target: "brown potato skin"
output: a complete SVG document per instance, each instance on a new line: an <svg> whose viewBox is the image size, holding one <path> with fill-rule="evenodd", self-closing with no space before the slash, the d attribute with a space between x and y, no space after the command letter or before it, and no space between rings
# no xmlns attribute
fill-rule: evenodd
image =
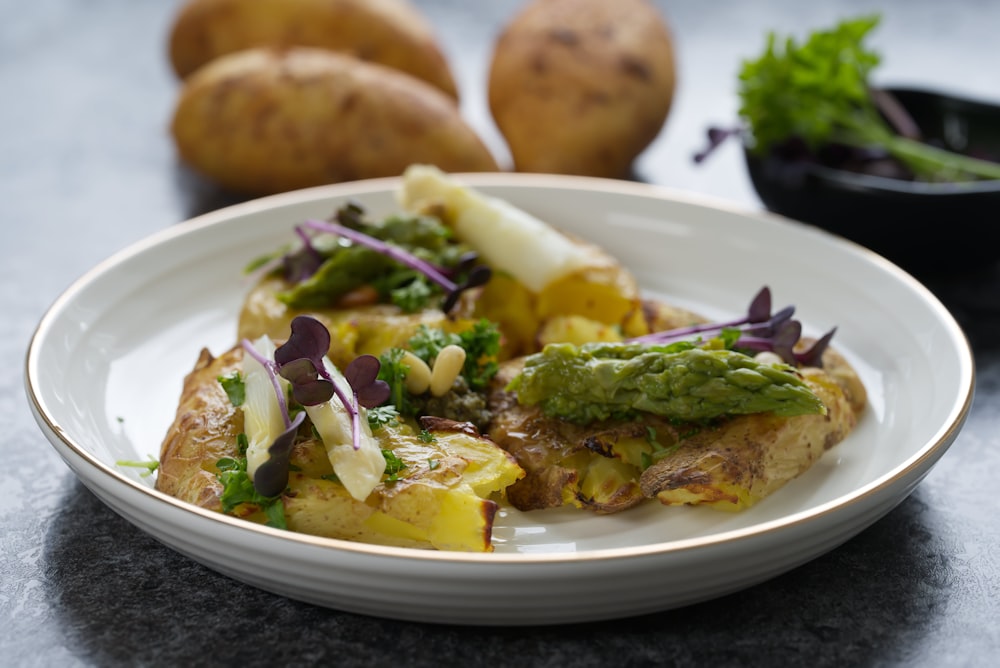
<svg viewBox="0 0 1000 668"><path fill-rule="evenodd" d="M658 135L669 113L675 85L674 55L671 36L663 18L647 0L533 0L504 30L496 43L489 75L489 104L493 116L510 149L516 171L574 174L617 178L628 176L633 161Z"/></svg>
<svg viewBox="0 0 1000 668"><path fill-rule="evenodd" d="M169 57L175 73L183 79L203 65L222 55L249 48L264 46L304 46L328 49L406 72L435 86L453 98L458 96L455 81L429 24L420 12L407 0L189 0L178 12L169 37Z"/></svg>
<svg viewBox="0 0 1000 668"><path fill-rule="evenodd" d="M176 416L162 443L156 485L158 490L207 509L221 511L220 495L223 487L217 478L218 470L214 465L220 458L235 456L237 435L243 430L243 412L233 407L217 377L226 376L240 368L244 349L236 346L218 357L211 355L207 349L203 349L193 370L186 375Z"/></svg>
<svg viewBox="0 0 1000 668"><path fill-rule="evenodd" d="M433 164L447 171L496 171L498 166L486 146L462 118L454 101L436 88L401 72L321 49L296 47L287 49L251 49L223 56L209 63L186 80L175 109L171 129L180 157L197 171L230 190L251 195L263 195L330 183L397 175L414 162Z"/></svg>
<svg viewBox="0 0 1000 668"><path fill-rule="evenodd" d="M688 438L677 453L658 462L643 472L640 481L643 493L660 500L664 505L705 504L724 510L741 510L765 498L810 468L828 450L842 441L856 427L858 416L844 391L831 374L819 368L803 368L802 372L806 382L827 407L826 415L804 415L786 418L763 414L737 416L705 429Z"/></svg>

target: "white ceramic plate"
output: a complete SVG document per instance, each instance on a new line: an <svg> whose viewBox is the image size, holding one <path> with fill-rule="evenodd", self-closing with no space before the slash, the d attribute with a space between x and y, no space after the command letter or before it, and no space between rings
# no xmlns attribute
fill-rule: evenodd
<svg viewBox="0 0 1000 668"><path fill-rule="evenodd" d="M220 352L234 342L237 311L246 288L240 272L247 261L292 239L292 226L306 217L327 216L347 197L356 198L375 216L395 211L395 180L386 179L324 187L276 196L221 210L172 227L115 255L81 278L57 300L39 324L27 354L26 389L38 423L58 452L88 487L118 513L176 550L235 578L287 596L348 611L404 619L465 624L534 624L606 619L685 605L744 588L786 571L833 548L865 528L905 498L955 439L969 411L975 371L965 336L943 306L914 279L873 254L820 231L774 217L711 206L642 184L568 177L484 174L462 177L472 185L509 201L560 227L600 243L628 265L648 291L713 316L740 314L760 285L770 285L777 307L794 303L808 333L818 334L836 324L835 344L858 369L870 392L870 404L857 430L804 475L748 511L734 515L700 508L666 508L654 503L616 516L598 517L579 511L502 512L496 524L494 554L461 554L372 546L281 532L197 509L155 491L151 480L115 462L157 456L161 439L172 419L182 380L203 345Z"/></svg>

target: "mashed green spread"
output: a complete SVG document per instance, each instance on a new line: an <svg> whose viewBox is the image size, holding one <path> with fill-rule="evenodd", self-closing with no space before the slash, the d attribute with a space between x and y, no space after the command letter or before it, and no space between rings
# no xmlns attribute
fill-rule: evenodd
<svg viewBox="0 0 1000 668"><path fill-rule="evenodd" d="M695 421L736 414L771 413L781 416L825 413L825 406L790 366L761 363L747 355L727 349L706 349L694 347L676 351L653 345L618 343L593 343L580 346L569 344L550 344L541 352L527 358L522 372L512 380L507 389L516 392L520 403L526 405L540 405L545 414L581 424L643 412L684 421Z"/></svg>

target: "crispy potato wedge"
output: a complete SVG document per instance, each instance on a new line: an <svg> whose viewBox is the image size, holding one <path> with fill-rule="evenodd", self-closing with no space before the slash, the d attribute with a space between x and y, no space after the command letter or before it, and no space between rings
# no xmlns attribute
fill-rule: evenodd
<svg viewBox="0 0 1000 668"><path fill-rule="evenodd" d="M428 22L408 0L189 0L178 12L170 33L169 52L171 63L177 75L183 79L216 57L249 48L303 46L328 49L405 72L435 86L453 98L457 98L457 89L448 64Z"/></svg>
<svg viewBox="0 0 1000 668"><path fill-rule="evenodd" d="M720 510L738 511L755 504L810 468L826 451L844 439L856 426L857 416L844 390L829 373L817 368L803 368L802 372L808 385L823 401L827 409L827 415L806 415L793 418L782 418L764 414L734 417L717 425L707 426L685 439L676 451L654 463L642 472L639 483L645 496L656 498L665 505L707 505Z"/></svg>
<svg viewBox="0 0 1000 668"><path fill-rule="evenodd" d="M243 413L232 405L216 378L229 375L238 367L243 354L233 351L217 358L203 348L192 372L185 376L175 418L161 446L156 484L158 490L204 508L219 509L222 486L217 477L216 461L235 452L237 435L243 431Z"/></svg>

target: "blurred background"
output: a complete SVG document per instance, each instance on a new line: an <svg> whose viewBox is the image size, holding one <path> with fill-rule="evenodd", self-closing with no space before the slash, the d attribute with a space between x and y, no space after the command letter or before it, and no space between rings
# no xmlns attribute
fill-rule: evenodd
<svg viewBox="0 0 1000 668"><path fill-rule="evenodd" d="M37 0L30 11L16 11L20 3L2 0L17 18L0 25L0 71L5 93L0 112L0 138L5 159L0 189L6 219L28 221L39 231L62 230L66 221L88 218L87 235L102 233L94 217L112 215L132 219L133 238L233 200L178 167L167 128L180 85L170 69L165 44L180 2L156 0L138 3L121 0ZM731 124L737 117L736 76L743 59L759 55L768 30L805 37L808 31L854 15L877 12L884 18L868 41L884 57L875 82L940 88L996 101L1000 94L1000 72L996 41L998 13L990 0L964 0L946 3L929 0L829 0L822 2L716 0L709 4L692 0L657 1L672 31L677 62L677 90L670 114L660 136L636 161L636 176L642 180L755 206L759 203L746 175L737 143L728 144L702 166L693 165L691 155L704 147L707 126ZM514 0L473 3L457 0L415 0L434 28L459 84L463 114L503 163L507 149L489 114L486 102L486 76L496 35L524 3ZM97 214L109 200L117 202L116 211ZM81 270L97 259L92 255L79 263ZM35 202L47 203L44 214Z"/></svg>

